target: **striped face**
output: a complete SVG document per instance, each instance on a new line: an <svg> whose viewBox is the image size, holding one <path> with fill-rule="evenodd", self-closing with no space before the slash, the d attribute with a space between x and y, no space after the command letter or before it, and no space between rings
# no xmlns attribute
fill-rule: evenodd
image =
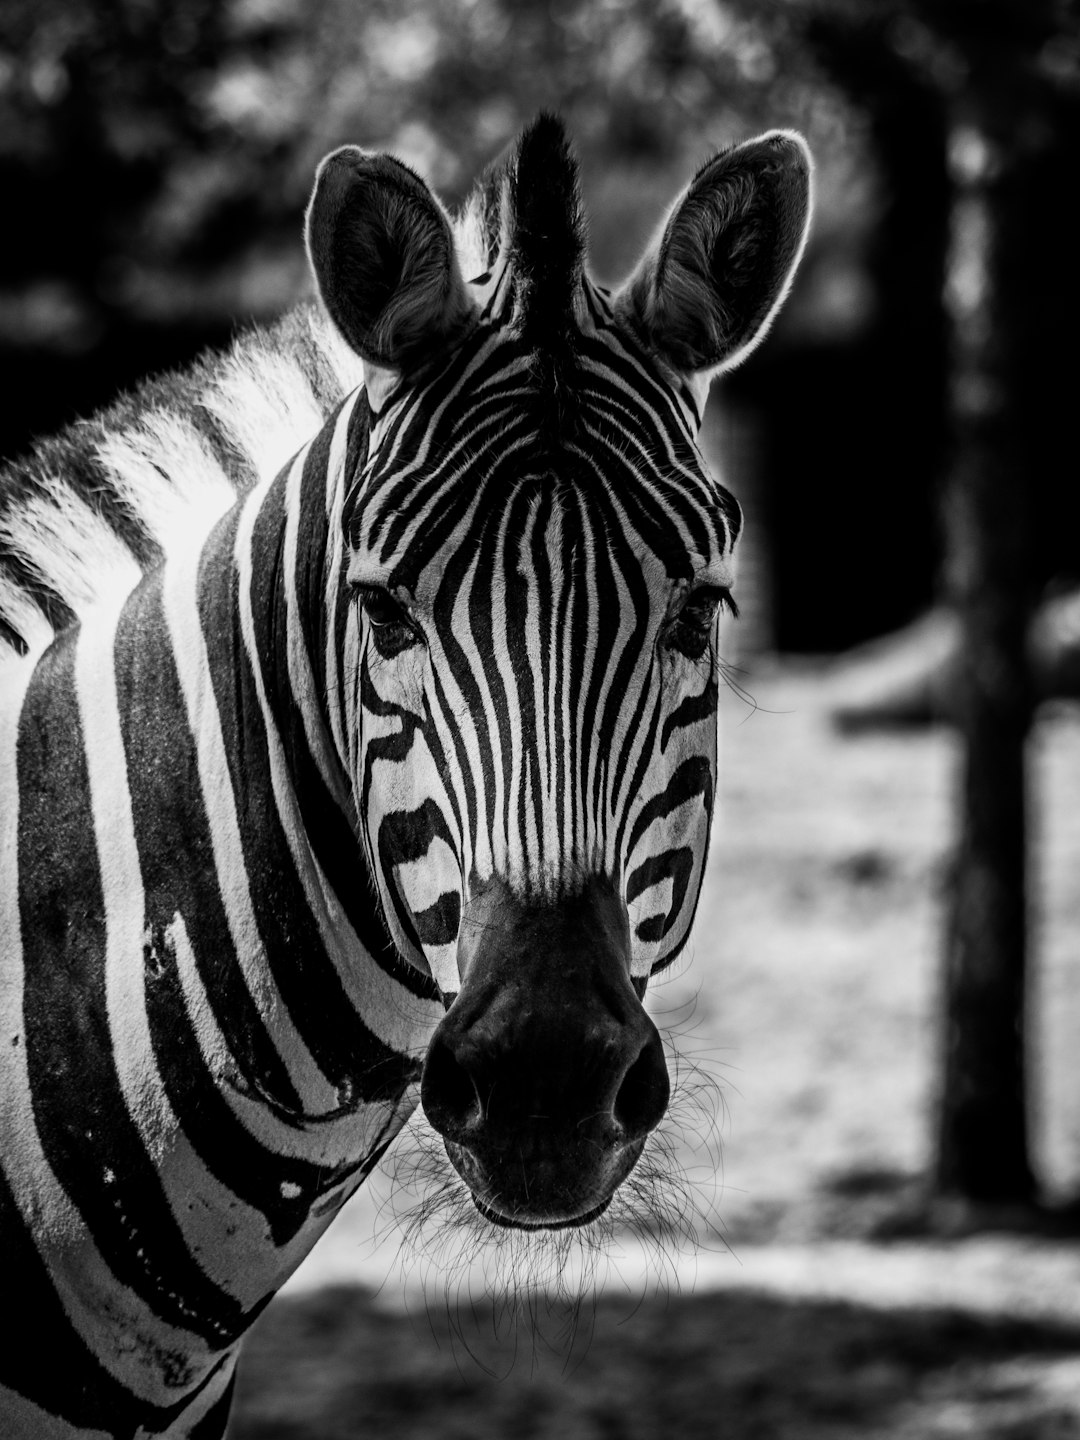
<svg viewBox="0 0 1080 1440"><path fill-rule="evenodd" d="M369 424L367 452L344 481L350 599L341 665L352 786L371 870L396 947L434 977L448 1007L428 1045L421 1085L422 1106L485 1217L515 1227L580 1225L598 1216L635 1163L667 1104L669 1085L662 1044L640 1001L649 976L685 945L702 881L715 788L718 612L730 599L739 509L708 473L694 441L710 375L747 353L779 305L806 233L808 160L801 140L776 134L719 156L700 171L636 272L614 297L588 280L575 166L558 123L544 117L523 136L511 160L482 181L454 227L421 180L394 160L346 149L324 161L309 214L309 247L323 299L340 332L364 360Z"/></svg>
<svg viewBox="0 0 1080 1440"><path fill-rule="evenodd" d="M395 941L405 956L430 969L446 995L459 991L458 939L461 917L474 893L496 877L521 897L573 894L588 877L605 876L623 898L629 915L631 973L639 983L677 954L688 936L705 862L714 791L717 685L716 616L729 599L739 512L731 496L709 476L694 441L694 410L619 329L602 294L589 290L588 321L581 328L569 433L549 439L527 352L506 327L485 322L426 384L400 386L385 399L348 507L348 566L359 673L353 778L372 867Z"/></svg>

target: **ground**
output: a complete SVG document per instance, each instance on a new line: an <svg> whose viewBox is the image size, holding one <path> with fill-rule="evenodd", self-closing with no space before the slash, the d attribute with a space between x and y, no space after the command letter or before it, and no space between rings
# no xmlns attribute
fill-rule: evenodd
<svg viewBox="0 0 1080 1440"><path fill-rule="evenodd" d="M423 1437L718 1437L722 1440L886 1440L1060 1440L1080 1436L1080 1242L994 1228L954 1239L882 1238L930 1160L941 898L948 871L955 742L944 727L840 735L829 723L829 679L819 666L785 666L750 676L756 710L729 693L723 704L720 815L692 955L652 998L657 1021L671 1025L689 1103L677 1114L676 1151L696 1185L698 1251L670 1261L646 1241L622 1234L575 1326L561 1301L539 1299L536 1330L487 1302L496 1287L479 1255L440 1282L425 1251L405 1278L394 1260L393 1181L360 1195L255 1329L242 1364L235 1440L411 1440ZM1080 986L1076 972L1080 925L1080 708L1061 704L1043 711L1033 743L1033 1079L1035 1160L1049 1200L1061 1202L1080 1192ZM702 1117L718 1095L720 1152Z"/></svg>

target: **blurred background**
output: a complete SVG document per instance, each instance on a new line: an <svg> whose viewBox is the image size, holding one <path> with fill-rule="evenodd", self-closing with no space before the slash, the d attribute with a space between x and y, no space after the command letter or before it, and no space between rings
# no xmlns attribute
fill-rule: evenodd
<svg viewBox="0 0 1080 1440"><path fill-rule="evenodd" d="M309 292L300 225L316 161L344 141L394 150L452 202L540 107L564 114L581 156L594 274L613 282L627 272L673 196L711 149L776 125L801 129L817 157L814 234L792 297L765 345L714 389L704 441L749 517L738 590L743 617L722 639L746 694L723 697L720 814L694 953L652 1000L702 1107L684 1115L675 1150L698 1184L698 1259L656 1264L630 1236L621 1265L629 1308L602 1288L572 1359L495 1331L483 1285L450 1307L393 1278L376 1298L369 1286L391 1266L393 1179L361 1198L261 1323L247 1354L236 1435L280 1439L355 1435L770 1436L1080 1436L1080 1043L1080 491L1076 471L1080 93L1080 19L1064 0L70 0L0 0L0 453L8 457L140 380L281 312ZM649 1291L659 1273L675 1283L668 1299Z"/></svg>

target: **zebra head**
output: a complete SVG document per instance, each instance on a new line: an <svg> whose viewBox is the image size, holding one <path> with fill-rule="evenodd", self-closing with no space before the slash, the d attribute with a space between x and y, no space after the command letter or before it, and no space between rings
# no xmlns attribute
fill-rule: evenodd
<svg viewBox="0 0 1080 1440"><path fill-rule="evenodd" d="M308 216L309 255L333 323L364 362L367 410L345 474L348 602L339 621L350 771L368 860L392 937L404 958L433 975L448 1008L427 1049L421 1092L425 1111L483 1215L520 1228L582 1224L602 1211L664 1113L670 1089L661 1040L640 1002L649 979L686 945L705 865L715 786L718 612L731 602L739 506L709 472L695 441L709 380L756 345L783 300L806 238L810 158L800 137L777 131L716 155L694 177L631 278L613 294L588 279L576 167L559 121L542 116L451 219L421 179L399 161L347 146L322 162Z"/></svg>

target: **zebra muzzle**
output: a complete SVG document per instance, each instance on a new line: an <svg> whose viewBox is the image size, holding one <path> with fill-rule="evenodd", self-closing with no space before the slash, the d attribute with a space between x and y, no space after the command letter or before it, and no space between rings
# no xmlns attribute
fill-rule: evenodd
<svg viewBox="0 0 1080 1440"><path fill-rule="evenodd" d="M662 1042L629 977L629 933L625 905L609 880L598 876L567 897L522 901L502 880L490 882L471 898L463 914L459 943L461 989L429 1044L420 1091L424 1110L481 1212L494 1222L526 1228L580 1225L598 1216L636 1163L648 1134L665 1114L670 1088Z"/></svg>

